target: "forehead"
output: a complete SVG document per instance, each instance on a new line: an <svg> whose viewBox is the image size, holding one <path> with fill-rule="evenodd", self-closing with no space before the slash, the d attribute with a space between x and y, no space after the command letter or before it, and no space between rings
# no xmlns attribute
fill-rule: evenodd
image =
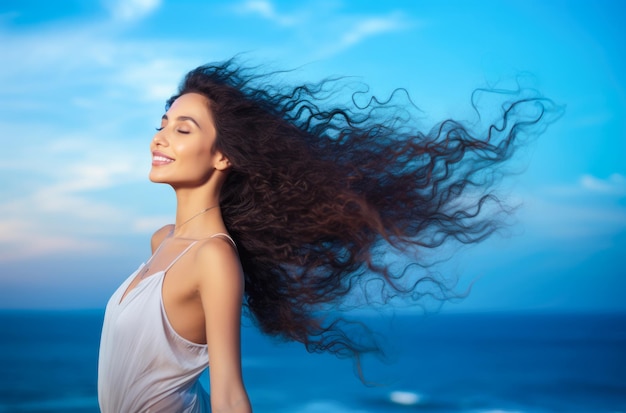
<svg viewBox="0 0 626 413"><path fill-rule="evenodd" d="M175 100L167 111L168 117L175 116L185 116L194 118L198 123L203 122L207 122L212 123L212 115L209 106L209 102L207 98L200 94L196 93L187 93L180 96Z"/></svg>

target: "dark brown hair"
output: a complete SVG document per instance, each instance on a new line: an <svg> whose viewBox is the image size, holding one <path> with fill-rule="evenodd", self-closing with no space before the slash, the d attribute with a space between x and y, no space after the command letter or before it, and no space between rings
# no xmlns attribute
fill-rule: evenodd
<svg viewBox="0 0 626 413"><path fill-rule="evenodd" d="M221 205L226 226L237 243L245 275L246 307L264 333L304 343L309 351L324 351L353 356L379 348L374 342L363 340L335 310L347 302L356 305L374 302L383 303L395 296L419 299L426 293L445 299L451 295L450 284L430 270L427 252L453 239L465 244L479 242L494 232L501 222L495 211L506 211L493 191L500 165L512 156L521 136L535 136L548 121L545 114L556 111L551 101L520 91L500 107L497 121L477 132L454 120L444 120L426 133L415 131L415 119L406 116L411 103L405 90L398 88L386 102L371 98L365 105L356 104L357 93L343 105L337 103L341 92L352 86L344 79L327 79L316 83L282 86L279 73L260 74L258 68L242 67L234 59L221 63L202 66L188 73L168 105L183 93L196 92L208 98L217 131L216 147L228 157L233 166L222 190ZM494 207L485 215L487 205ZM396 103L404 95L404 104ZM405 262L393 257L406 257Z"/></svg>

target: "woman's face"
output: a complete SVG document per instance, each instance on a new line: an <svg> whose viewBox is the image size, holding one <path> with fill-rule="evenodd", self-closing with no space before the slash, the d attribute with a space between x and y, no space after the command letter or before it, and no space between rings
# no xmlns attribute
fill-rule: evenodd
<svg viewBox="0 0 626 413"><path fill-rule="evenodd" d="M160 127L150 145L152 153L152 166L149 176L151 181L170 184L175 187L189 187L198 186L206 183L218 165L221 155L215 148L216 131L207 98L197 93L187 93L177 98L162 118Z"/></svg>

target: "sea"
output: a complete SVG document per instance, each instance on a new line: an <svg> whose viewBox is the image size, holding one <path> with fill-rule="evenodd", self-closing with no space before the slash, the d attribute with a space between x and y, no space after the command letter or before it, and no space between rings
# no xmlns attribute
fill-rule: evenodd
<svg viewBox="0 0 626 413"><path fill-rule="evenodd" d="M626 314L479 313L467 314L430 314L360 315L384 343L386 358L365 357L358 366L351 360L324 354L310 354L299 344L279 342L263 335L249 322L244 326L242 336L243 367L245 384L256 413L283 412L305 413L456 412L504 413L511 412L626 412ZM60 311L29 311L0 310L0 412L81 413L97 413L97 367L98 345L103 314L102 310ZM207 385L209 379L204 375L203 384Z"/></svg>

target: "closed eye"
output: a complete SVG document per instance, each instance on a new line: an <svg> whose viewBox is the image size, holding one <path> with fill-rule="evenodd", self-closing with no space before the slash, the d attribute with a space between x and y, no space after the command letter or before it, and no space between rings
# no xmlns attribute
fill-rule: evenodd
<svg viewBox="0 0 626 413"><path fill-rule="evenodd" d="M177 129L176 132L183 134L190 134L191 132L189 131ZM160 131L164 129L164 127L158 127L157 126L156 131Z"/></svg>

